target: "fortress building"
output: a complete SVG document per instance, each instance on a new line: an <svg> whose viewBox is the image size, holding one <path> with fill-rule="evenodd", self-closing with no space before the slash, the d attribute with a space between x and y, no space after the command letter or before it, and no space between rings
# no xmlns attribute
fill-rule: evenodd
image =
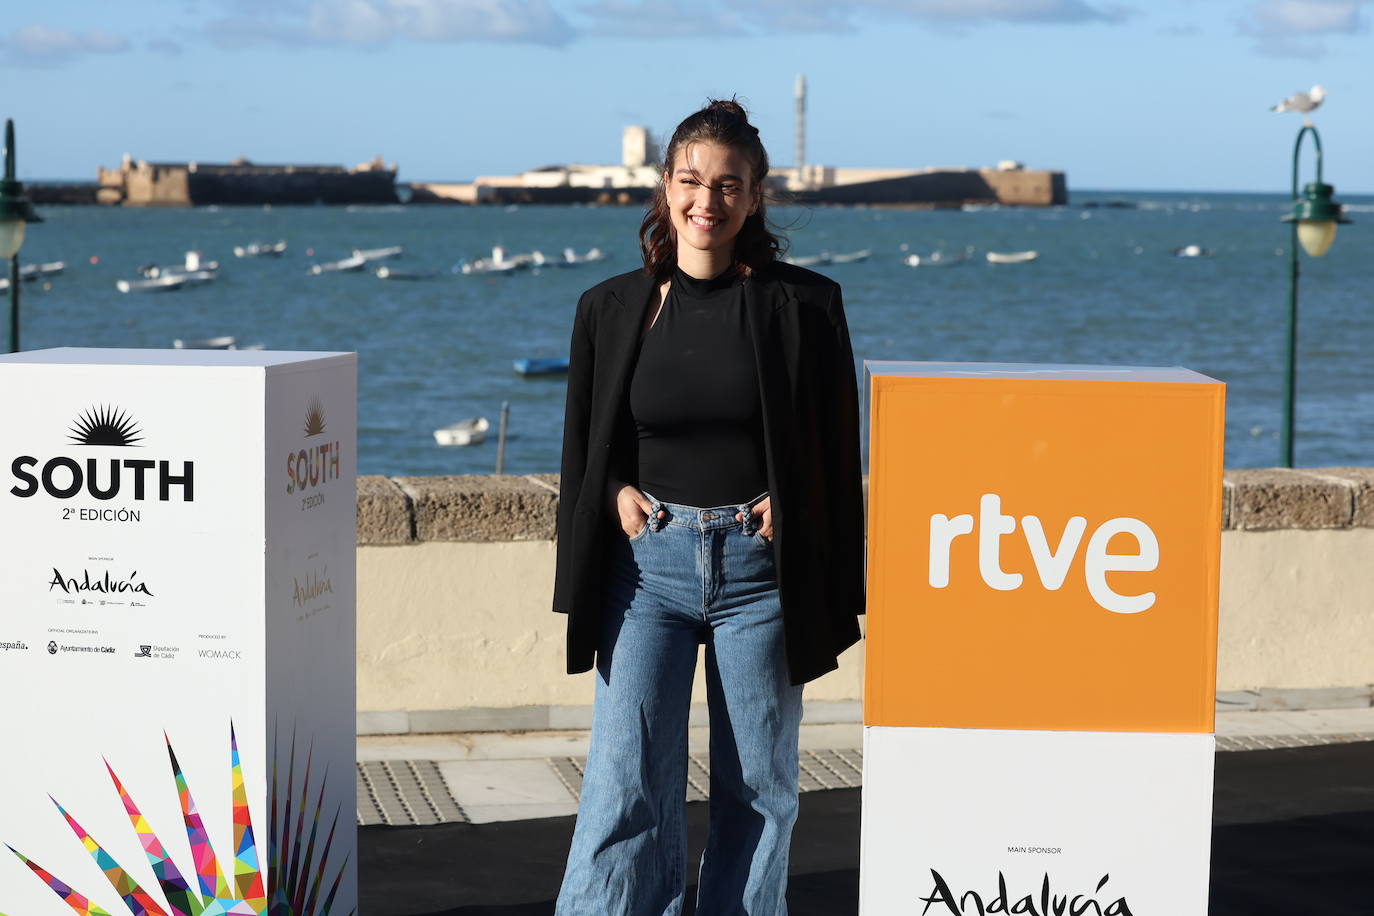
<svg viewBox="0 0 1374 916"><path fill-rule="evenodd" d="M155 163L134 160L127 153L118 169L98 169L97 202L109 205L138 206L165 206L295 204L396 204L396 164L385 165L381 158L349 168L336 165L261 165L240 157L227 164L185 163Z"/></svg>

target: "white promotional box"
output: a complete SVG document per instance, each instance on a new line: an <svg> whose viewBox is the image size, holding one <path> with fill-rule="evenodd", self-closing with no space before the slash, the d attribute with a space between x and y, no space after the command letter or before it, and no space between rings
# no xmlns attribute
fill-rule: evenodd
<svg viewBox="0 0 1374 916"><path fill-rule="evenodd" d="M1114 916L1205 916L1209 885L1209 848L1215 739L1211 734L1063 732L874 726L865 729L862 829L861 913L954 916L988 913Z"/></svg>
<svg viewBox="0 0 1374 916"><path fill-rule="evenodd" d="M21 916L122 913L184 915L356 912L355 677L356 357L347 353L61 349L0 356L0 676L8 750L0 757L0 912Z"/></svg>
<svg viewBox="0 0 1374 916"><path fill-rule="evenodd" d="M1207 912L1224 425L1224 384L1181 367L1154 367L870 362L866 364L870 427L864 771L860 911L862 915L1024 913L1033 916L1204 916Z"/></svg>

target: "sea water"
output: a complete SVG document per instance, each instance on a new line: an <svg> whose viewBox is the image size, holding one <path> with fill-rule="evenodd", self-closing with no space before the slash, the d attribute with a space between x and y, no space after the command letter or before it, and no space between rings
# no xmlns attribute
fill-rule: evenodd
<svg viewBox="0 0 1374 916"><path fill-rule="evenodd" d="M565 378L518 376L511 363L521 357L565 357L578 294L602 279L638 266L639 208L398 206L153 209L44 207L21 252L22 263L66 261L65 274L22 286L23 347L171 347L173 340L233 335L240 344L290 350L356 350L359 354L359 470L365 474L412 475L492 472L501 403L511 405L505 469L509 474L558 470ZM1283 196L1077 192L1070 208L953 211L841 208L775 208L769 215L787 230L794 256L872 250L867 262L817 267L842 284L858 372L864 359L1182 365L1227 382L1227 467L1276 466L1285 352L1289 228L1278 221L1287 207ZM1350 216L1328 257L1301 261L1296 454L1299 466L1374 466L1374 200L1349 198ZM461 275L451 269L461 261L489 255L494 244L511 253L600 249L610 256L600 263L498 276ZM208 285L155 294L122 294L114 286L146 264L178 265L188 249L220 262L220 278ZM405 247L396 269L439 272L424 281L381 281L370 272L309 276L308 265L391 244ZM491 419L489 439L477 447L438 447L433 429L478 415ZM908 268L903 255L971 250L972 258L953 268ZM282 258L236 259L233 246L283 239L290 245ZM994 267L982 257L988 251L1037 250L1038 261ZM1170 251L1192 243L1216 252L1211 258L1177 259ZM212 404L187 424L216 423ZM1112 200L1128 207L1084 206Z"/></svg>

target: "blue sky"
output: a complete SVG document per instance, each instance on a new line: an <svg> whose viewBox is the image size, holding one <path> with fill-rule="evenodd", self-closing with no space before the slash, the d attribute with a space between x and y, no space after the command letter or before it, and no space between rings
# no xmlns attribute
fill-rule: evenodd
<svg viewBox="0 0 1374 916"><path fill-rule="evenodd" d="M400 165L402 179L470 179L554 162L618 162L623 125L646 123L661 137L708 96L738 94L751 109L776 164L792 162L792 80L804 71L809 83L808 161L845 166L981 165L1008 158L1067 171L1070 189L1285 190L1298 116L1266 111L1286 95L1321 82L1331 94L1315 117L1326 147L1326 178L1344 193L1374 193L1374 0L1222 0L1119 3L1102 0L759 0L729 5L711 0L128 0L10 0L0 30L0 115L17 121L20 177L94 178L96 165L115 166L124 152L150 160L226 161L242 153L255 161L353 163L380 155Z"/></svg>

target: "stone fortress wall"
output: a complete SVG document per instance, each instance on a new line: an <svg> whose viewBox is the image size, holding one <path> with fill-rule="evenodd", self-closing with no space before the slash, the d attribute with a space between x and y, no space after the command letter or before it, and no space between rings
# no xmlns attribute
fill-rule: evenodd
<svg viewBox="0 0 1374 916"><path fill-rule="evenodd" d="M564 617L551 613L558 475L365 478L359 480L358 533L358 733L377 734L589 727L593 677L564 674ZM1217 688L1219 706L1268 709L1371 705L1374 656L1374 468L1230 470L1225 474ZM856 722L861 718L863 643L843 655L840 668L807 686L806 721ZM693 719L704 723L704 693L699 666Z"/></svg>

